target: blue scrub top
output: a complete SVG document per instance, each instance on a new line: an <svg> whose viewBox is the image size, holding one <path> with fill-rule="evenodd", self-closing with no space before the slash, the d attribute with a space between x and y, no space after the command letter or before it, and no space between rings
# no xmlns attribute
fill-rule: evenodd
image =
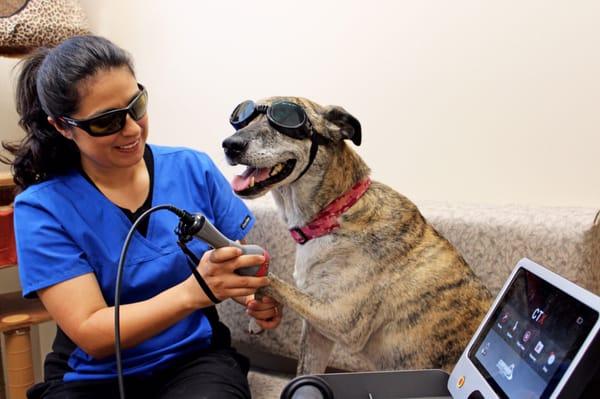
<svg viewBox="0 0 600 399"><path fill-rule="evenodd" d="M29 187L15 198L15 229L20 278L24 296L33 298L38 290L87 273L94 273L108 306L113 306L117 265L124 240L132 224L120 208L110 201L77 171ZM201 212L221 231L232 240L242 239L252 227L255 219L242 200L235 196L228 182L206 154L188 149L150 146L154 160L154 173L152 205L171 204L192 213ZM165 209L150 215L146 238L135 231L124 264L121 303L125 304L145 300L187 279L191 275L185 256L176 244L177 238L173 231L178 223L178 217ZM210 322L200 309L147 341L122 352L124 375L130 375L151 372L171 359L210 346L212 333ZM71 370L64 375L65 381L113 378L117 375L114 355L97 361L78 347L69 357L68 365ZM199 258L208 247L204 242L195 239L187 245Z"/></svg>

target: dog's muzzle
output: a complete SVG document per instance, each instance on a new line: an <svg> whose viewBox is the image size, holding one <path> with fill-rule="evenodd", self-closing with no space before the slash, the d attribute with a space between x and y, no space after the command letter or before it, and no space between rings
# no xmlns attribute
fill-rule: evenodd
<svg viewBox="0 0 600 399"><path fill-rule="evenodd" d="M245 151L248 145L248 141L242 137L238 135L233 135L223 140L222 144L226 157L232 162L236 163L240 157Z"/></svg>

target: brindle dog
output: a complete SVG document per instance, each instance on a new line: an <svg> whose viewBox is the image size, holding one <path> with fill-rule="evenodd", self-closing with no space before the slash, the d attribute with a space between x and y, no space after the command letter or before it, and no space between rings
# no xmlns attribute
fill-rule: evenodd
<svg viewBox="0 0 600 399"><path fill-rule="evenodd" d="M264 292L299 314L303 319L298 370L298 374L323 373L335 342L365 359L365 370L442 368L449 371L456 362L490 305L490 294L454 247L429 224L410 200L382 183L373 181L367 191L338 219L339 227L328 234L297 245L294 278L298 289L270 274L272 283ZM326 206L369 175L371 169L344 140L349 139L359 146L361 139L360 123L340 106L321 106L303 98L291 97L274 97L258 102L268 107L275 101L285 100L300 105L304 110L312 127L312 138L296 138L280 133L262 112L222 143L229 163L248 165L246 172L233 180L234 189L242 198L255 198L271 191L285 222L290 229L307 224ZM309 166L311 146L316 146L316 155Z"/></svg>

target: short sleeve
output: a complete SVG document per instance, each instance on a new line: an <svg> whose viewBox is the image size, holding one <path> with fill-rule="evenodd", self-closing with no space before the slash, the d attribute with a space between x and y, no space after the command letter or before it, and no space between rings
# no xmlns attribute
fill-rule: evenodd
<svg viewBox="0 0 600 399"><path fill-rule="evenodd" d="M211 206L212 206L215 219L214 223L216 227L228 237L233 240L238 240L245 237L252 227L255 221L254 216L243 201L234 193L230 184L216 166L213 161L208 158L208 164L206 180L207 180L210 193Z"/></svg>
<svg viewBox="0 0 600 399"><path fill-rule="evenodd" d="M76 231L68 234L55 215L35 201L22 200L16 199L14 216L15 234L19 267L19 274L24 297L37 297L36 291L84 274L93 272L82 249L78 247L70 237Z"/></svg>

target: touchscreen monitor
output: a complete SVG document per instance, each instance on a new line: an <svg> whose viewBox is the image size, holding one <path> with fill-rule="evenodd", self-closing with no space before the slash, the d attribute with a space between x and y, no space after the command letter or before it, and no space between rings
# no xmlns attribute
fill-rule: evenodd
<svg viewBox="0 0 600 399"><path fill-rule="evenodd" d="M468 358L500 398L549 398L598 320L598 312L525 268L520 268L513 275L512 280L468 352Z"/></svg>

